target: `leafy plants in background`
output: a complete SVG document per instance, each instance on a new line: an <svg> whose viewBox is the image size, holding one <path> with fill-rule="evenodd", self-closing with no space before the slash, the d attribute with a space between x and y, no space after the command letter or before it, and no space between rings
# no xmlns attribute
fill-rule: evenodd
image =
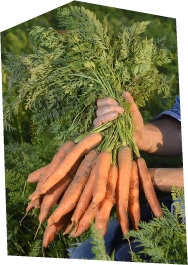
<svg viewBox="0 0 188 265"><path fill-rule="evenodd" d="M187 264L186 232L185 213L184 190L173 186L172 191L172 197L175 204L176 205L173 212L169 211L164 205L163 210L164 214L162 218L155 218L149 222L140 222L138 231L130 230L128 235L124 238L125 242L129 236L131 240L130 240L129 244L127 240L130 247L129 251L132 257L132 262L139 262L170 264ZM103 246L104 245L104 241L100 234L96 230L94 226L91 227L92 243L93 247L92 250L94 254L96 259L109 260L114 260L113 254L112 256L107 255ZM136 252L132 251L131 246L133 240L137 245L138 251Z"/></svg>
<svg viewBox="0 0 188 265"><path fill-rule="evenodd" d="M10 255L18 255L41 256L41 238L45 228L45 224L41 227L36 240L32 240L38 226L37 209L31 213L32 217L28 216L18 225L24 214L28 196L35 186L25 185L25 180L30 172L48 163L59 146L68 139L77 137L91 129L96 109L95 105L98 98L109 94L108 89L112 87L119 89L118 99L122 91L121 88L127 87L134 94L140 108L148 104L148 98L135 96L140 92L136 88L138 84L143 85L143 90L149 88L150 92L147 96L152 98L157 88L159 94L169 95L170 88L163 72L159 75L158 69L164 70L162 65L170 62L164 42L151 39L142 39L139 35L144 33L150 25L147 21L123 28L117 39L113 35L108 29L108 21L106 17L101 22L96 19L95 15L88 10L80 8L71 10L78 10L77 23L79 27L75 29L75 20L71 20L69 9L58 9L59 30L50 27L36 26L29 31L29 41L31 49L29 53L16 56L10 53L6 55L5 70L8 74L9 82L3 98L4 108L4 124L6 141L5 152L7 202L8 250ZM60 257L67 257L67 248L73 242L77 242L77 238L71 240L64 236L59 235L57 240L45 252L45 256ZM118 83L112 74L111 65L119 78ZM21 137L14 139L15 130L19 131ZM149 67L153 75L145 75ZM16 204L21 206L18 212L14 210ZM83 240L88 236L86 234L78 240ZM28 223L31 223L32 231L28 228ZM151 55L155 62L152 67ZM143 57L148 63L143 64ZM11 229L14 222L15 231ZM22 194L20 187L25 188ZM133 50L129 52L131 44ZM101 91L101 86L106 88ZM17 226L13 220L17 221Z"/></svg>

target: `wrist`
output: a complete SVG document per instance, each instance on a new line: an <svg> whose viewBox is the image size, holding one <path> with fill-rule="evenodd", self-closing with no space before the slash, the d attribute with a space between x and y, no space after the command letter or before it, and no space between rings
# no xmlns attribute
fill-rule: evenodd
<svg viewBox="0 0 188 265"><path fill-rule="evenodd" d="M154 125L150 123L146 124L145 123L145 127L143 135L143 144L142 151L144 151L148 153L156 153L158 150L159 146L161 146L163 144L162 135L159 129Z"/></svg>

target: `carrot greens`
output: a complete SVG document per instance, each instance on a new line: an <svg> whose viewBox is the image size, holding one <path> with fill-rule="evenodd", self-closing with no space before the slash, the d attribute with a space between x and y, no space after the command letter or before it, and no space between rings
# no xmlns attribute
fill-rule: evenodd
<svg viewBox="0 0 188 265"><path fill-rule="evenodd" d="M123 233L128 233L129 229L128 221L130 198L129 194L132 172L132 165L133 161L140 158L140 153L133 137L134 131L132 116L130 110L130 103L122 100L122 94L125 89L131 93L138 107L143 107L154 99L157 94L167 98L169 94L169 83L162 69L170 62L169 53L162 42L156 42L153 38L149 39L141 35L150 25L149 21L137 22L130 26L123 27L117 32L111 32L108 26L108 17L104 17L103 22L99 21L94 13L82 7L72 6L68 8L58 8L59 30L37 26L32 28L29 34L29 39L32 45L33 53L16 58L20 67L15 68L15 64L11 64L11 57L7 58L10 75L9 87L12 92L19 90L19 94L11 105L5 105L5 123L8 127L11 122L9 112L17 113L20 105L24 106L26 111L30 111L36 114L32 116L33 134L41 135L44 140L46 135L57 135L52 139L63 147L71 141L71 146L63 157L58 158L57 154L44 172L36 171L37 179L36 189L29 197L30 202L27 207L26 212L33 208L40 208L42 215L42 200L48 205L44 207L49 210L47 224L43 240L43 247L47 248L57 233L63 229L63 235L69 234L70 237L78 237L88 230L93 221L97 223L96 215L104 203L108 203L108 211L101 215L108 218L114 203L116 205L116 210ZM94 128L92 123L95 116L96 102L99 97L112 97L124 108L124 112L116 120ZM56 192L62 180L68 178L68 183L62 193L50 203L46 203L45 196ZM74 220L77 205L83 193L87 193L85 207L81 212L78 220ZM112 166L115 167L116 186L110 192L108 186ZM105 235L108 220L102 219L98 225ZM83 191L94 173L93 187L89 188L90 194ZM106 202L106 197L111 192L111 202Z"/></svg>
<svg viewBox="0 0 188 265"><path fill-rule="evenodd" d="M115 125L105 130L103 141L109 142L105 139L112 133L116 139L112 149L112 141L108 144L112 150L120 145L127 145L132 149L137 158L140 156L139 151L133 139L133 131L134 131L131 114L129 110L129 104L122 101L122 94L123 90L130 91L139 107L145 106L157 94L161 94L166 97L169 92L168 82L165 78L164 74L159 72L159 67L170 62L168 52L161 44L160 48L153 39L143 38L141 35L149 25L149 21L138 22L131 26L123 28L122 31L112 35L108 28L107 17L105 17L102 24L97 18L95 14L88 10L82 7L73 7L59 10L59 25L64 28L71 47L68 51L70 54L66 68L66 76L69 80L73 79L75 83L82 82L86 84L83 88L82 93L90 93L91 96L94 93L96 97L108 96L116 99L125 110L123 114L115 121Z"/></svg>

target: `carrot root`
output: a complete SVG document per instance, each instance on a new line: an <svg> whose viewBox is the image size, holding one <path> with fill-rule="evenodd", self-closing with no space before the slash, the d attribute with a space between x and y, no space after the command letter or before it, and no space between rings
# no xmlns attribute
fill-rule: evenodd
<svg viewBox="0 0 188 265"><path fill-rule="evenodd" d="M119 148L118 153L118 177L116 189L116 210L118 218L123 234L127 234L129 230L128 208L129 193L132 165L132 152L130 148L126 146L123 146Z"/></svg>
<svg viewBox="0 0 188 265"><path fill-rule="evenodd" d="M102 135L99 133L91 133L78 142L64 158L62 163L58 166L56 168L54 172L47 178L45 180L38 188L41 194L45 193L48 190L63 178L65 177L65 176L80 157L86 154L91 150L95 148L102 140Z"/></svg>
<svg viewBox="0 0 188 265"><path fill-rule="evenodd" d="M93 203L97 205L104 199L106 191L107 186L108 176L112 160L112 156L111 152L104 150L98 155L98 157L96 162L95 179L93 193Z"/></svg>
<svg viewBox="0 0 188 265"><path fill-rule="evenodd" d="M96 150L91 150L85 157L79 167L72 182L66 190L58 206L52 214L48 219L48 223L49 225L58 222L62 216L73 210L78 202L79 199L83 191L89 177L91 170L92 166L92 161L97 157L98 153Z"/></svg>
<svg viewBox="0 0 188 265"><path fill-rule="evenodd" d="M138 225L140 221L141 217L140 210L139 191L139 180L137 163L136 163L134 159L132 162L132 170L130 186L129 206L129 212L130 218L133 224L134 229L137 230L138 230Z"/></svg>
<svg viewBox="0 0 188 265"><path fill-rule="evenodd" d="M141 181L145 195L149 204L154 215L159 218L163 215L162 208L159 202L150 176L145 159L141 157L140 156L137 160L138 169L139 175L139 177Z"/></svg>

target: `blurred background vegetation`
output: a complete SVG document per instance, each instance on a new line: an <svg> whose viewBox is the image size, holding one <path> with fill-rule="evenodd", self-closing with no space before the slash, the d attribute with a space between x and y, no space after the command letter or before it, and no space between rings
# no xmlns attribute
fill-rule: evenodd
<svg viewBox="0 0 188 265"><path fill-rule="evenodd" d="M4 127L4 142L5 154L7 210L7 227L8 255L31 256L42 256L41 244L41 240L44 229L44 226L40 230L36 240L32 240L38 225L37 210L32 212L32 218L28 216L23 221L20 227L20 221L24 215L25 210L27 203L27 198L33 189L32 185L25 186L25 181L30 172L44 165L49 162L54 153L56 146L53 141L53 135L45 135L39 140L33 139L33 134L31 120L33 114L31 110L26 109L25 106L19 106L18 113L11 114L11 127ZM72 5L83 6L96 13L98 19L103 20L104 16L109 15L108 19L110 30L118 32L121 26L129 26L136 22L151 20L148 30L143 34L149 38L153 38L158 41L165 40L165 46L170 52L171 62L164 71L169 81L171 88L171 96L167 99L163 99L157 96L155 102L151 105L149 104L141 110L146 121L149 120L160 112L171 107L174 102L175 96L179 93L178 70L177 40L176 29L176 20L173 18L159 16L132 11L85 3L77 1L73 1L63 7ZM52 27L58 31L60 30L57 15L57 9L51 11L34 18L7 30L1 32L1 47L2 65L6 64L7 56L7 52L15 56L15 61L17 56L32 53L32 46L28 39L28 34L33 26ZM76 238L72 241L60 235L57 238L45 252L45 256L50 257L68 257L67 248L70 244L78 242ZM178 158L163 158L147 155L148 166L153 167L182 167L182 157ZM8 71L3 66L2 73L2 86L3 104L11 104L11 96L14 100L18 95L17 93L12 94L8 93L9 75ZM79 239L84 241L84 237ZM46 143L45 136L48 141Z"/></svg>

